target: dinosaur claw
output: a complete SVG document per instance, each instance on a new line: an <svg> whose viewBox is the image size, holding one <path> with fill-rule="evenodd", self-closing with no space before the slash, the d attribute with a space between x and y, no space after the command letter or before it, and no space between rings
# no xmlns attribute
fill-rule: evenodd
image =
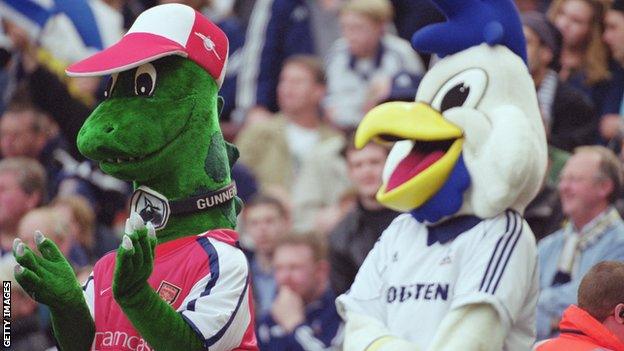
<svg viewBox="0 0 624 351"><path fill-rule="evenodd" d="M40 230L36 230L34 234L35 242L38 246L39 245L46 239L44 235Z"/></svg>
<svg viewBox="0 0 624 351"><path fill-rule="evenodd" d="M148 231L148 236L153 237L151 238L156 238L156 233L155 228L151 221L149 221L146 225L146 227Z"/></svg>
<svg viewBox="0 0 624 351"><path fill-rule="evenodd" d="M19 243L17 246L16 251L15 249L17 257L22 257L24 255L25 251L25 247L24 243Z"/></svg>
<svg viewBox="0 0 624 351"><path fill-rule="evenodd" d="M130 218L129 218L127 219L126 219L124 231L125 234L131 234L133 231L132 224L130 220Z"/></svg>
<svg viewBox="0 0 624 351"><path fill-rule="evenodd" d="M126 235L124 235L122 241L122 246L125 250L129 250L133 249L133 245L131 239Z"/></svg>
<svg viewBox="0 0 624 351"><path fill-rule="evenodd" d="M17 251L18 246L22 243L21 239L17 238L15 238L13 242L13 247L12 247L14 251Z"/></svg>
<svg viewBox="0 0 624 351"><path fill-rule="evenodd" d="M14 268L14 272L17 276L18 275L23 273L25 269L21 265L17 264Z"/></svg>
<svg viewBox="0 0 624 351"><path fill-rule="evenodd" d="M130 221L131 227L133 231L143 229L145 226L144 220L142 218L137 212L132 212L129 219Z"/></svg>

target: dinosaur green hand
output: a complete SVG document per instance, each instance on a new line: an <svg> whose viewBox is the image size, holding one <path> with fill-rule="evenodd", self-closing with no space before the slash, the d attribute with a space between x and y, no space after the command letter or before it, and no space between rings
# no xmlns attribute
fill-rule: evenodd
<svg viewBox="0 0 624 351"><path fill-rule="evenodd" d="M53 309L72 306L83 299L82 291L75 274L69 263L52 240L45 238L41 231L36 231L34 237L41 256L37 255L25 244L19 239L15 239L13 246L13 252L18 264L15 269L15 278L26 292L35 300L49 306Z"/></svg>
<svg viewBox="0 0 624 351"><path fill-rule="evenodd" d="M132 213L130 218L126 222L125 234L121 244L117 252L115 269L112 288L114 298L119 304L123 306L125 301L139 292L141 288L147 285L147 281L152 272L154 256L154 251L157 241L154 226L149 222L145 225L141 217L136 213Z"/></svg>

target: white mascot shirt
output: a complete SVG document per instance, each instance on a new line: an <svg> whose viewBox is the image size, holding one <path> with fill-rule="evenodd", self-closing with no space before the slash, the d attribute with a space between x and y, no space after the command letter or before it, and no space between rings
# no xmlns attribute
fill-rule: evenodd
<svg viewBox="0 0 624 351"><path fill-rule="evenodd" d="M495 217L484 220L444 244L437 242L428 247L428 228L414 219L410 214L399 215L385 231L362 265L350 290L336 300L342 314L345 309L372 317L386 325L392 334L415 343L423 350L427 349L434 337L442 320L450 310L469 304L488 303L496 309L508 333L504 345L504 351L525 351L530 349L534 340L535 309L538 295L538 277L535 239L527 224L517 212L508 210ZM449 235L453 237L455 233L443 233Z"/></svg>

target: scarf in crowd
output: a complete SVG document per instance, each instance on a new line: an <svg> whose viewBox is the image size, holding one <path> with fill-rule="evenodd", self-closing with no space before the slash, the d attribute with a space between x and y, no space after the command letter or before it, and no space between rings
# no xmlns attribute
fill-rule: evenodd
<svg viewBox="0 0 624 351"><path fill-rule="evenodd" d="M558 261L557 272L553 280L552 286L564 284L570 281L574 272L578 272L578 266L582 252L588 247L600 239L602 235L610 230L621 218L615 208L610 207L595 218L579 230L569 221L564 227L564 245Z"/></svg>

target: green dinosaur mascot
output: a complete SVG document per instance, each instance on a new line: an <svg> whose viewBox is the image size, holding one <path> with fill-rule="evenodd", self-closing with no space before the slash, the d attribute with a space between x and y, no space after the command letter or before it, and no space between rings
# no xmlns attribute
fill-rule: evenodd
<svg viewBox="0 0 624 351"><path fill-rule="evenodd" d="M99 162L104 171L121 179L133 181L136 189L131 202L131 212L120 247L97 262L87 282L81 288L69 264L52 241L37 231L35 239L40 255L19 240L15 241L13 249L18 263L15 272L18 282L36 300L49 306L55 335L62 350L256 350L248 267L244 255L237 246L237 234L233 230L240 204L229 170L237 155L236 149L224 141L218 123L218 90L223 77L228 55L228 39L216 26L190 7L178 3L153 7L141 14L125 36L117 44L68 68L68 74L74 76L93 76L111 74L103 101L86 121L78 135L78 148L84 155Z"/></svg>

